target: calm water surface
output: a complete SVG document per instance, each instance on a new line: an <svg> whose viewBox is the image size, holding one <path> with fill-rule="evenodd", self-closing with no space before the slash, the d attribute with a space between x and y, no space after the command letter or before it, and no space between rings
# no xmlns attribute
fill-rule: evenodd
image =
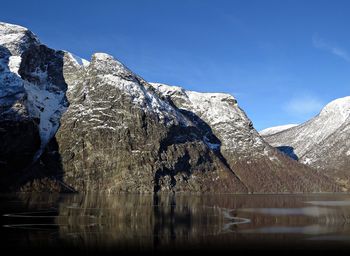
<svg viewBox="0 0 350 256"><path fill-rule="evenodd" d="M95 194L79 195L19 194L15 195L1 195L1 247L29 250L82 250L86 252L96 251L134 251L149 252L185 250L219 250L281 249L335 249L350 250L350 195L341 194L333 195L206 195L101 195Z"/></svg>

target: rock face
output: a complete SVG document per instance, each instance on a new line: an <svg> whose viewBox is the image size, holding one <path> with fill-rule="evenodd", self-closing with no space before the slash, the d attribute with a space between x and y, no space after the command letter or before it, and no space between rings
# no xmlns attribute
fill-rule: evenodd
<svg viewBox="0 0 350 256"><path fill-rule="evenodd" d="M246 188L231 170L223 164L219 156L205 143L201 130L182 114L147 88L149 85L112 57L106 54L98 53L93 56L89 66L79 65L71 55L67 55L65 61L65 77L69 87L67 94L70 106L61 119L61 126L56 136L65 174L64 181L78 191L95 190L113 192L191 191L195 192L206 191L235 192L247 192Z"/></svg>
<svg viewBox="0 0 350 256"><path fill-rule="evenodd" d="M22 52L26 50L30 45L38 43L36 37L24 28L0 23L0 137L1 141L0 148L0 157L1 183L8 183L12 173L25 167L32 162L34 154L40 147L40 143L38 121L28 113L27 96L24 87L24 81L19 77L18 72Z"/></svg>
<svg viewBox="0 0 350 256"><path fill-rule="evenodd" d="M25 176L23 169L29 166L38 159L49 141L53 138L58 128L60 116L66 108L65 99L65 95L66 85L62 75L63 57L63 52L53 50L48 48L40 43L36 36L25 28L18 26L0 22L0 133L1 141L0 152L1 180L4 185L0 188L6 190L7 186L15 185L19 178Z"/></svg>
<svg viewBox="0 0 350 256"><path fill-rule="evenodd" d="M288 154L293 154L293 157L298 159L300 162L320 170L327 175L336 179L337 182L349 188L350 186L350 107L350 97L344 97L333 101L326 105L317 116L305 123L281 132L265 136L265 140L275 147L282 149L289 149Z"/></svg>
<svg viewBox="0 0 350 256"><path fill-rule="evenodd" d="M22 191L92 191L148 193L157 192L230 192L235 193L258 192L305 192L334 191L338 189L328 178L317 171L297 163L267 144L254 129L251 122L232 96L224 94L206 94L186 91L181 88L157 84L149 84L111 56L103 53L94 54L90 62L79 58L70 53L51 49L40 43L36 36L23 27L0 22L0 137L5 143L0 146L0 159L2 188L15 189L21 187ZM18 165L18 159L23 159L23 164Z"/></svg>
<svg viewBox="0 0 350 256"><path fill-rule="evenodd" d="M152 87L165 99L179 108L179 110L191 120L199 125L206 133L204 138L208 145L222 154L224 160L227 164L247 187L250 191L259 192L279 192L302 191L316 191L322 187L321 190L331 189L325 177L316 171L299 164L295 161L289 159L265 142L254 128L251 122L242 109L240 109L235 98L231 95L219 93L201 93L185 90L181 87L152 83Z"/></svg>

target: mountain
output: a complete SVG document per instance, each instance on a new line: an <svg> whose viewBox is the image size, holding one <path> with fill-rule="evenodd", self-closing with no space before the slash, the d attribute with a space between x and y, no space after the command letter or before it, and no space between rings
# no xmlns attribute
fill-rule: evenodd
<svg viewBox="0 0 350 256"><path fill-rule="evenodd" d="M336 99L325 106L318 115L305 123L277 133L269 135L264 135L264 139L272 145L283 150L288 150L287 154L291 154L301 162L319 170L328 175L335 178L338 182L349 187L350 167L350 96L342 98Z"/></svg>
<svg viewBox="0 0 350 256"><path fill-rule="evenodd" d="M219 150L230 167L247 187L250 191L267 192L275 192L298 191L303 190L316 191L314 185L323 183L323 176L313 170L299 164L295 161L289 159L265 142L254 128L252 123L243 110L238 106L237 101L234 97L228 94L218 93L203 93L188 91L180 87L156 83L151 83L151 86L158 92L160 96L171 104L175 106L191 120L201 126L203 130L207 130L209 135L205 137L213 148ZM309 185L309 189L305 188Z"/></svg>
<svg viewBox="0 0 350 256"><path fill-rule="evenodd" d="M41 44L36 36L31 32L25 28L5 23L0 23L0 137L1 141L0 150L1 186L4 187L11 183L10 181L26 175L23 169L38 159L48 143L54 136L58 128L60 117L67 107L67 103L65 95L66 84L62 75L63 59L62 61L63 52L53 50Z"/></svg>
<svg viewBox="0 0 350 256"><path fill-rule="evenodd" d="M0 22L0 86L1 90L0 105L0 139L5 142L0 146L1 190L42 191L105 191L110 193L127 192L147 193L158 192L214 192L223 193L321 191L332 191L340 189L331 180L317 171L292 160L266 143L259 135L246 115L238 106L235 98L226 94L208 94L187 91L181 88L148 83L110 55L103 53L95 53L89 61L82 59L69 52L52 49L42 44L34 34L24 27Z"/></svg>
<svg viewBox="0 0 350 256"><path fill-rule="evenodd" d="M146 82L134 74L112 57L103 53L94 54L90 63L82 60L67 52L53 50L41 44L33 34L26 29L18 26L1 23L2 47L2 100L1 125L2 137L9 140L5 145L15 142L10 153L5 146L1 152L1 161L10 175L4 173L3 187L20 177L16 185L21 186L28 190L47 188L74 191L96 190L114 192L150 192L161 190L207 191L216 190L224 192L246 192L246 188L231 171L224 165L216 154L202 140L201 131L181 114L151 92L145 89ZM24 149L28 159L21 167L17 166ZM22 148L21 140L27 141L31 148ZM19 131L10 127L13 123L20 127L27 125ZM14 155L18 156L13 162L9 162ZM16 65L12 64L11 60L16 60ZM30 123L32 130L28 129ZM33 137L31 133L38 135Z"/></svg>
<svg viewBox="0 0 350 256"><path fill-rule="evenodd" d="M267 136L278 133L280 132L296 126L299 124L288 124L286 125L276 126L268 128L265 129L260 131L259 134L262 136Z"/></svg>
<svg viewBox="0 0 350 256"><path fill-rule="evenodd" d="M247 191L244 185L238 178L221 160L220 155L207 144L199 127L176 109L158 97L152 90L148 90L149 85L144 80L133 73L122 64L109 55L101 53L93 54L91 62L87 67L76 65L73 59L64 61L70 71L64 74L69 85L67 95L70 106L61 119L62 124L56 136L59 146L66 177L65 182L78 190L107 190L111 192L189 191L206 191L243 192Z"/></svg>

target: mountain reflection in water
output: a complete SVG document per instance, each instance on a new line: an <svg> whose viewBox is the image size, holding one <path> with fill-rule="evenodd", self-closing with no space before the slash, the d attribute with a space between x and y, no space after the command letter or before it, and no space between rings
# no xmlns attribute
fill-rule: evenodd
<svg viewBox="0 0 350 256"><path fill-rule="evenodd" d="M68 249L112 251L116 250L129 251L162 251L202 249L248 249L281 248L350 248L350 195L208 195L162 194L157 196L149 195L105 195L93 194L79 195L19 194L19 195L1 195L2 247L37 249Z"/></svg>

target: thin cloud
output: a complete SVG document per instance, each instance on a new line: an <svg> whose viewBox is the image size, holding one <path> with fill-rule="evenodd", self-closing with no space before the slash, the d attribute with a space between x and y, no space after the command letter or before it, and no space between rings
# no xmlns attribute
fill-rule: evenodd
<svg viewBox="0 0 350 256"><path fill-rule="evenodd" d="M299 97L296 97L289 100L285 106L285 109L289 114L301 116L315 115L316 114L321 110L323 106L323 102L316 97L312 96L303 96Z"/></svg>
<svg viewBox="0 0 350 256"><path fill-rule="evenodd" d="M328 42L316 35L314 35L312 39L314 47L320 49L325 50L347 61L348 62L350 62L350 56L347 51L332 44Z"/></svg>

